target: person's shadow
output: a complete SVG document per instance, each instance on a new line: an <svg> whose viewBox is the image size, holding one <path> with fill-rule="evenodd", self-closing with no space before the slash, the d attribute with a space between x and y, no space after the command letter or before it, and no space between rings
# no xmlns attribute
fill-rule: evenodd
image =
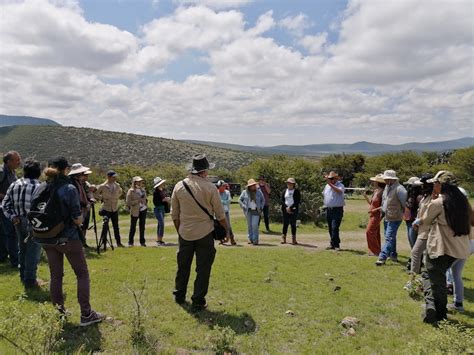
<svg viewBox="0 0 474 355"><path fill-rule="evenodd" d="M59 346L58 352L71 353L93 353L102 351L102 336L98 324L94 324L86 327L81 327L66 323L62 335L64 342Z"/></svg>
<svg viewBox="0 0 474 355"><path fill-rule="evenodd" d="M216 326L225 327L229 327L237 334L249 334L255 332L257 327L256 323L252 316L245 312L238 315L230 314L224 311L214 311L207 309L196 311L194 310L189 302L186 302L180 306L201 323L206 325L212 329Z"/></svg>

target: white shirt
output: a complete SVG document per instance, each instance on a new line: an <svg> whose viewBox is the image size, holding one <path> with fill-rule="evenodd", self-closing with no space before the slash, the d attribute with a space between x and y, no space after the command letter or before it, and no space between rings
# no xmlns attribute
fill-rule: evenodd
<svg viewBox="0 0 474 355"><path fill-rule="evenodd" d="M292 190L286 189L285 196L285 205L288 207L290 207L294 205L294 199L293 197L295 189Z"/></svg>

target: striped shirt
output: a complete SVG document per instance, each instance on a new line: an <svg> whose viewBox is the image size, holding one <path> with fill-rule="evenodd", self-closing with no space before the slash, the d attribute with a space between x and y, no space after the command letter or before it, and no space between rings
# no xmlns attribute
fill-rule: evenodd
<svg viewBox="0 0 474 355"><path fill-rule="evenodd" d="M28 212L30 211L32 197L35 190L40 184L39 180L26 178L21 178L10 185L10 186L2 202L1 207L5 216L11 220L16 217L26 217Z"/></svg>

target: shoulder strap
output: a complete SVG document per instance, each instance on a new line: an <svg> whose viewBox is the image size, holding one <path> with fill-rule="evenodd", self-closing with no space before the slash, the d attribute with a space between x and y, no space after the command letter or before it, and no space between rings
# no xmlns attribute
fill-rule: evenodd
<svg viewBox="0 0 474 355"><path fill-rule="evenodd" d="M209 213L207 209L202 206L197 200L193 194L191 190L187 184L183 179L182 181L183 185L187 191L192 197L200 208L210 217L210 219L214 220L213 216Z"/></svg>

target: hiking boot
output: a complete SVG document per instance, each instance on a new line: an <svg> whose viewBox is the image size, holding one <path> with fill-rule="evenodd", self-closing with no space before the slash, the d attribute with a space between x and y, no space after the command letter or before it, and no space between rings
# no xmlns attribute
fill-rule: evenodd
<svg viewBox="0 0 474 355"><path fill-rule="evenodd" d="M142 247L146 247L146 244L144 243L141 244Z"/></svg>
<svg viewBox="0 0 474 355"><path fill-rule="evenodd" d="M423 322L430 324L434 324L437 323L437 313L435 309L431 308L424 308L426 309L422 312L422 316Z"/></svg>
<svg viewBox="0 0 474 355"><path fill-rule="evenodd" d="M80 326L83 327L97 323L101 322L105 317L100 313L93 311L91 311L88 316L82 316L81 314L80 322Z"/></svg>
<svg viewBox="0 0 474 355"><path fill-rule="evenodd" d="M286 235L282 235L281 237L282 239L280 243L282 244L286 244Z"/></svg>
<svg viewBox="0 0 474 355"><path fill-rule="evenodd" d="M237 244L233 235L230 236L230 241L231 245L236 245Z"/></svg>
<svg viewBox="0 0 474 355"><path fill-rule="evenodd" d="M378 259L375 264L377 266L381 266L385 264L386 262L386 260L384 259Z"/></svg>
<svg viewBox="0 0 474 355"><path fill-rule="evenodd" d="M465 310L462 303L452 303L447 305L447 309L453 311L461 312L461 313L465 311Z"/></svg>
<svg viewBox="0 0 474 355"><path fill-rule="evenodd" d="M292 236L292 245L297 245L298 244L296 240L296 236Z"/></svg>

